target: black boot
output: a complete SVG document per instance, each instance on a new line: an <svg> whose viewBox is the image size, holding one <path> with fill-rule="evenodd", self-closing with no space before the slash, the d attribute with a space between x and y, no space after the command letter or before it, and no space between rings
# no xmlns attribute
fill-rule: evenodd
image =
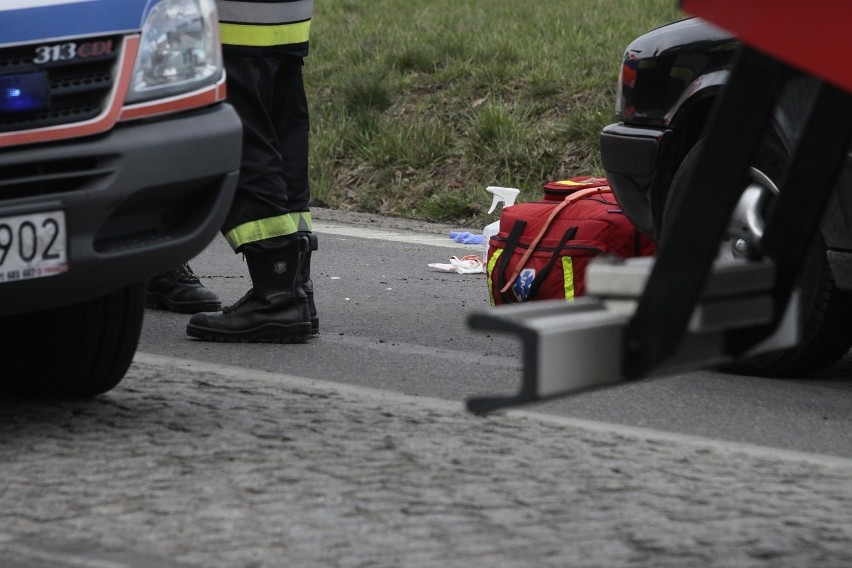
<svg viewBox="0 0 852 568"><path fill-rule="evenodd" d="M180 267L154 277L148 283L146 293L146 307L152 309L160 309L183 313L193 313L218 310L222 307L220 300L216 294L203 286L197 276L196 277L187 263Z"/></svg>
<svg viewBox="0 0 852 568"><path fill-rule="evenodd" d="M311 332L310 316L307 298L301 286L301 267L305 254L297 243L272 252L244 252L253 287L242 299L220 312L195 314L187 324L187 335L207 341L236 342L300 343L307 340Z"/></svg>
<svg viewBox="0 0 852 568"><path fill-rule="evenodd" d="M311 326L311 334L315 335L319 333L319 321L316 308L314 301L314 289L310 274L311 258L311 253L318 249L318 240L315 234L309 233L300 233L300 246L305 253L304 262L302 263L301 276L301 285L307 297L309 307Z"/></svg>

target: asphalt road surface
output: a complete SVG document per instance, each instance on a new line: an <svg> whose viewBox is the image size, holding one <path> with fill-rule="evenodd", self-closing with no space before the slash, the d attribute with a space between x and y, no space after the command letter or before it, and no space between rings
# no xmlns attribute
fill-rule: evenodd
<svg viewBox="0 0 852 568"><path fill-rule="evenodd" d="M467 328L467 316L472 311L489 309L484 275L449 274L429 267L429 263L448 263L449 256L477 253L480 248L456 244L446 235L453 227L319 209L314 211L321 248L313 258L313 273L322 334L307 345L286 346L209 344L185 336L186 315L149 311L140 347L142 352L241 366L461 402L471 395L516 392L520 383L521 363L519 342L512 337L476 332ZM537 411L604 422L852 458L852 358L821 379L771 380L702 371L650 379L537 405ZM238 299L250 286L244 263L221 238L190 264L198 275L229 304Z"/></svg>
<svg viewBox="0 0 852 568"><path fill-rule="evenodd" d="M321 334L306 345L207 344L185 337L186 315L149 311L138 355L125 380L107 395L83 401L0 400L0 566L13 568L58 567L493 567L842 567L852 565L852 448L849 410L852 406L849 362L821 380L768 381L702 371L642 381L486 417L469 415L461 403L468 395L516 391L520 371L519 348L513 338L472 333L465 324L469 311L487 309L484 276L442 273L427 266L469 252L446 237L449 228L316 210L321 249L313 261ZM244 264L218 239L191 264L204 282L231 303L249 287Z"/></svg>

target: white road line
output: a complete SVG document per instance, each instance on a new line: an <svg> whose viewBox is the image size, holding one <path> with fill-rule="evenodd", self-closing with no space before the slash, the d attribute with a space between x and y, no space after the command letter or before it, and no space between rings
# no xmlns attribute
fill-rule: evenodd
<svg viewBox="0 0 852 568"><path fill-rule="evenodd" d="M434 235L388 230L380 230L318 221L314 221L313 230L319 233L341 236L345 236L377 240L384 240L439 247L482 252L482 245L467 245L455 242L447 235Z"/></svg>
<svg viewBox="0 0 852 568"><path fill-rule="evenodd" d="M295 390L310 390L346 394L373 403L379 400L391 403L396 402L419 406L428 409L467 413L461 401L457 402L429 397L405 395L401 393L326 380L306 378L287 374L270 372L193 360L137 352L134 360L141 364L167 368L175 368L203 373L209 373L242 380L284 384ZM852 467L852 459L820 454L814 454L738 442L726 441L636 427L540 413L524 410L511 410L500 413L504 415L541 421L566 427L596 432L607 433L644 440L657 441L733 453L744 453L750 456L796 462L801 462L823 466Z"/></svg>

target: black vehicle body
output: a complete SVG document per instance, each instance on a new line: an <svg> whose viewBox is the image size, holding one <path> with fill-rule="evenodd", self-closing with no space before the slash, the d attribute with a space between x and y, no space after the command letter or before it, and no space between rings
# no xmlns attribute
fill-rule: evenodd
<svg viewBox="0 0 852 568"><path fill-rule="evenodd" d="M616 122L604 128L600 137L601 159L606 176L626 214L644 233L660 239L672 195L682 190L707 125L712 118L714 104L725 87L741 46L730 34L694 17L663 26L637 38L626 48L620 73L616 107ZM852 314L852 236L841 207L852 186L852 160L848 160L835 186L835 196L820 225L820 237L800 278L799 287L804 290L802 334L809 346L782 363L765 358L756 364L733 366L736 371L775 376L819 371L842 356L852 344L852 327L847 323ZM761 259L760 240L767 216L771 214L773 195L777 196L789 158L800 137L812 109L820 83L813 76L795 74L785 85L764 141L752 158L752 183L745 191L731 221L727 241L720 246L720 255Z"/></svg>
<svg viewBox="0 0 852 568"><path fill-rule="evenodd" d="M619 122L605 127L600 138L601 157L609 182L626 213L640 229L653 236L658 233L667 189L680 162L699 138L710 111L714 99L726 82L739 43L725 32L698 19L687 19L664 26L635 39L626 49L620 75L616 118Z"/></svg>
<svg viewBox="0 0 852 568"><path fill-rule="evenodd" d="M607 177L626 213L643 231L655 237L659 231L669 187L679 165L701 136L715 100L726 83L740 43L726 32L698 18L689 18L656 29L634 40L626 49L620 75L616 116L617 122L604 128L600 138L601 157ZM774 130L786 148L791 148L799 134L813 94L814 81L804 77L798 84L788 88L776 112Z"/></svg>

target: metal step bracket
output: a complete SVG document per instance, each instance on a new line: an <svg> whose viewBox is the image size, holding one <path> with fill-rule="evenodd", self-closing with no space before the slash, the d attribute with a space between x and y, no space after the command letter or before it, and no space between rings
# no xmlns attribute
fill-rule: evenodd
<svg viewBox="0 0 852 568"><path fill-rule="evenodd" d="M601 385L620 382L620 349L622 332L628 321L628 316L609 312L599 299L587 296L570 303L563 300L550 300L501 306L487 311L470 314L468 324L472 329L516 335L521 340L523 365L521 390L514 396L475 397L468 400L468 409L475 413L482 413L571 392L575 392Z"/></svg>
<svg viewBox="0 0 852 568"><path fill-rule="evenodd" d="M628 260L601 258L590 264L586 276L587 295L572 302L549 300L500 306L469 315L468 326L475 330L515 335L521 340L523 364L521 387L517 394L508 396L481 396L468 399L467 406L471 412L482 413L625 382L621 366L627 325L639 301L654 263L653 256ZM771 263L740 260L716 261L707 281L702 299L694 311L687 330L678 349L654 374L722 363L730 359L726 351L726 332L730 330L768 324L774 316L772 294L776 271ZM776 349L791 345L796 339L797 294L781 324L773 336L763 343L762 349Z"/></svg>

